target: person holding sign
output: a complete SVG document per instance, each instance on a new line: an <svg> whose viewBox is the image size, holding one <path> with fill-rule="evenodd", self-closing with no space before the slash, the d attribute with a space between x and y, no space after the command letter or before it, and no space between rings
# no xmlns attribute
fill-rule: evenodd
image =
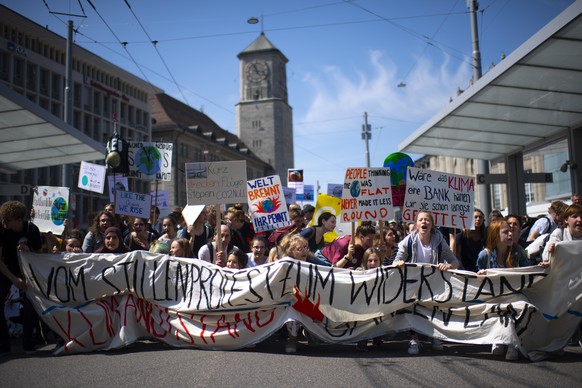
<svg viewBox="0 0 582 388"><path fill-rule="evenodd" d="M198 253L198 259L215 264L221 267L225 267L228 256L234 248L239 249L238 247L233 245L231 241L231 230L228 225L222 224L220 227L220 237L217 233L219 229L217 227L214 237L214 241L207 244L201 247ZM217 242L218 238L221 238L221 246L222 250L217 251Z"/></svg>
<svg viewBox="0 0 582 388"><path fill-rule="evenodd" d="M455 256L446 242L441 232L435 228L432 213L425 211L421 211L417 213L415 223L416 228L403 240L399 244L398 251L393 265L401 268L405 266L406 262L413 263L419 263L436 265L439 270L444 271L458 268L460 264L459 260ZM417 332L413 332L411 340L409 344L408 353L412 355L419 354L421 346ZM442 349L442 343L437 339L432 339L433 349L438 350Z"/></svg>
<svg viewBox="0 0 582 388"><path fill-rule="evenodd" d="M322 250L321 254L335 267L350 269L354 269L362 265L362 261L365 251L373 246L374 240L376 233L375 227L367 223L362 223L356 230L355 239L351 235L341 236L337 238Z"/></svg>

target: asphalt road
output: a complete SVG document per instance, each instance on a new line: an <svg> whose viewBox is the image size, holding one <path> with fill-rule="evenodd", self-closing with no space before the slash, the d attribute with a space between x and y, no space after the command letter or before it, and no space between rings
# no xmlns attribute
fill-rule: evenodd
<svg viewBox="0 0 582 388"><path fill-rule="evenodd" d="M112 351L54 357L51 353L53 345L44 346L33 355L25 355L14 340L12 355L0 358L0 387L117 387L185 386L200 387L220 386L225 387L285 387L310 386L319 387L412 386L450 387L463 386L501 386L508 387L558 386L571 387L582 386L582 347L567 347L564 355L553 355L547 360L534 363L524 360L509 362L491 355L489 346L446 344L443 351L432 351L428 342L419 356L408 356L406 337L385 338L383 346L378 349L370 347L368 352L357 352L354 345L328 345L308 346L306 341L300 341L297 354L284 354L285 341L277 334L255 347L237 351L209 351L194 349L174 349L155 342L143 341L130 348Z"/></svg>

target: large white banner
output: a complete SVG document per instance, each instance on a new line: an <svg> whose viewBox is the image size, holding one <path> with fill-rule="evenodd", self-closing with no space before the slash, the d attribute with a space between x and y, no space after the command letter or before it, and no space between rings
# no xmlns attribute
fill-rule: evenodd
<svg viewBox="0 0 582 388"><path fill-rule="evenodd" d="M65 339L64 345L56 354L62 354L123 347L141 338L152 338L177 347L196 347L214 349L236 349L262 340L276 331L290 318L301 321L307 330L326 342L347 343L392 332L413 329L419 333L454 342L480 344L502 343L516 345L525 353L534 350L554 351L563 348L582 318L582 243L566 242L557 245L551 268L546 270L538 266L513 269L491 269L483 277L467 271L439 271L434 265L408 264L403 268L385 267L364 271L319 266L290 259L248 269L236 270L218 267L200 260L179 258L139 251L120 255L100 254L47 254L21 253L22 269L28 286L27 293L44 322Z"/></svg>

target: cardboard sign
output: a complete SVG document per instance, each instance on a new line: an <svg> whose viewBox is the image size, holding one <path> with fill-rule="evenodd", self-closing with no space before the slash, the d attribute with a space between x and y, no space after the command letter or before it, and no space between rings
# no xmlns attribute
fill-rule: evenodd
<svg viewBox="0 0 582 388"><path fill-rule="evenodd" d="M442 226L463 229L474 229L474 205L475 183L473 177L457 175L411 167L408 167L406 193L402 215L403 221L412 223L419 211L428 211L433 215L435 226Z"/></svg>
<svg viewBox="0 0 582 388"><path fill-rule="evenodd" d="M144 180L149 180L172 181L172 159L173 143L141 142L129 142L128 153L129 176Z"/></svg>
<svg viewBox="0 0 582 388"><path fill-rule="evenodd" d="M156 192L154 191L149 194L152 196L152 203L161 209L165 209L169 207L170 205L169 195L169 191L167 190L159 190Z"/></svg>
<svg viewBox="0 0 582 388"><path fill-rule="evenodd" d="M370 221L389 220L394 218L389 168L370 168L363 167L359 168L348 168L346 171L341 202L342 209L340 218L342 222Z"/></svg>
<svg viewBox="0 0 582 388"><path fill-rule="evenodd" d="M187 225L192 225L197 220L200 215L205 209L205 205L186 205L182 211L182 214L187 223Z"/></svg>
<svg viewBox="0 0 582 388"><path fill-rule="evenodd" d="M251 180L247 182L247 189L248 203L255 232L261 232L275 229L290 225L290 221L280 178L277 174L267 177Z"/></svg>
<svg viewBox="0 0 582 388"><path fill-rule="evenodd" d="M147 194L135 193L124 191L116 191L115 204L115 210L116 214L120 214L142 218L150 218L151 206L151 196Z"/></svg>
<svg viewBox="0 0 582 388"><path fill-rule="evenodd" d="M115 191L119 190L120 191L129 191L129 184L127 176L123 176L120 174L114 174L112 175L108 175L108 182L110 202L113 203L115 200Z"/></svg>
<svg viewBox="0 0 582 388"><path fill-rule="evenodd" d="M304 177L302 169L288 169L288 187L295 189L297 196L303 194L304 188Z"/></svg>
<svg viewBox="0 0 582 388"><path fill-rule="evenodd" d="M314 185L304 185L304 189L302 194L297 194L297 200L300 201L314 201L314 195L315 191L314 189Z"/></svg>
<svg viewBox="0 0 582 388"><path fill-rule="evenodd" d="M293 204L297 202L296 191L294 188L284 187L282 187L284 196L285 196L285 200L288 205L291 204Z"/></svg>
<svg viewBox="0 0 582 388"><path fill-rule="evenodd" d="M247 198L246 186L247 180L246 161L227 161L223 162L214 162L186 163L185 166L187 193L187 202L189 205L202 204L222 204L246 202Z"/></svg>
<svg viewBox="0 0 582 388"><path fill-rule="evenodd" d="M341 198L343 189L343 184L328 183L327 188L327 194L333 196L340 198Z"/></svg>
<svg viewBox="0 0 582 388"><path fill-rule="evenodd" d="M34 191L33 197L34 223L42 233L51 232L56 235L62 234L64 230L64 220L68 218L69 208L69 188L64 187L38 186Z"/></svg>
<svg viewBox="0 0 582 388"><path fill-rule="evenodd" d="M106 167L101 165L86 162L82 161L80 167L79 177L78 182L78 187L82 189L99 193L103 193L105 183Z"/></svg>

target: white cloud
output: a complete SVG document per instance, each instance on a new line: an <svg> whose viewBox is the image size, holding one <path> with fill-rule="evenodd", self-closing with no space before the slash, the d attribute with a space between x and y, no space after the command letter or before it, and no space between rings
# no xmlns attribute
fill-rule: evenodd
<svg viewBox="0 0 582 388"><path fill-rule="evenodd" d="M302 80L308 87L313 97L306 110L304 117L297 119L301 122L323 122L335 119L361 115L365 111L407 121L423 121L444 107L455 93L458 86L466 85L470 76L470 66L466 63L461 63L455 67L445 55L440 66L435 65L432 61L424 57L419 59L416 65L406 80L407 86L403 88L396 88L399 82L396 65L393 61L384 58L380 51L372 51L369 55L370 72L365 73L363 69L357 69L351 74L338 66L330 65L323 67L319 73L311 73ZM329 124L320 126L322 131L332 131L338 126L330 122Z"/></svg>

